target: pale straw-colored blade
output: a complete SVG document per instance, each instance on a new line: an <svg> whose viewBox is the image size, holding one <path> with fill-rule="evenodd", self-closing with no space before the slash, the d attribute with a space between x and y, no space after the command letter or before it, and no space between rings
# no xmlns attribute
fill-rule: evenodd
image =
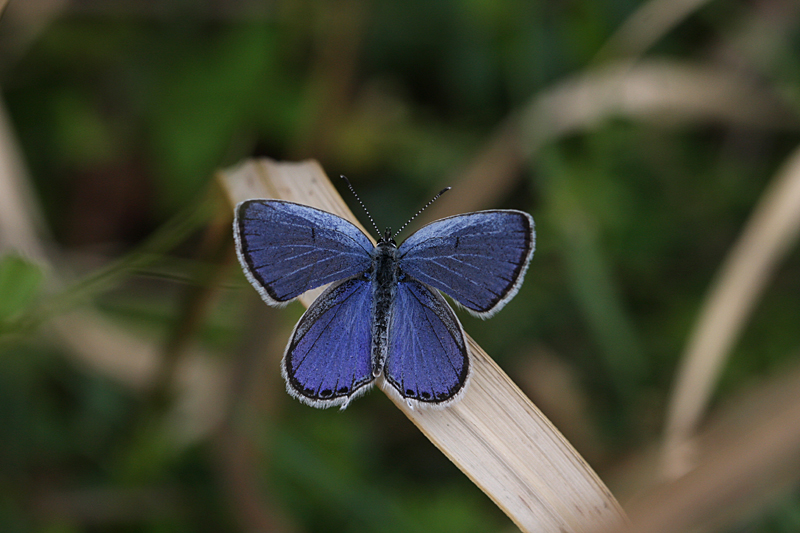
<svg viewBox="0 0 800 533"><path fill-rule="evenodd" d="M791 156L764 193L740 237L720 269L720 273L705 302L681 360L667 415L663 463L665 474L669 479L685 474L693 465L692 437L705 411L717 380L729 354L782 258L795 246L800 235L800 147Z"/></svg>
<svg viewBox="0 0 800 533"><path fill-rule="evenodd" d="M692 470L678 479L654 485L636 495L626 507L631 521L630 526L623 529L624 533L651 533L741 531L754 530L752 522L759 523L757 517L781 508L780 501L791 501L791 493L800 480L800 366L784 368L782 373L754 386L733 398L727 398L724 405L715 410L714 417L696 436L697 462Z"/></svg>
<svg viewBox="0 0 800 533"><path fill-rule="evenodd" d="M429 221L445 216L445 211L461 212L487 208L508 194L517 184L523 166L535 164L541 149L570 135L594 130L605 121L615 117L647 121L661 126L715 123L731 124L754 128L797 131L800 126L791 106L784 101L778 92L752 78L719 66L656 58L649 58L632 65L624 60L585 70L575 75L562 79L535 94L523 108L515 110L501 123L482 149L476 151L476 157L464 168L458 168L447 183L464 192L446 195L420 217L420 221ZM491 187L486 186L488 176Z"/></svg>
<svg viewBox="0 0 800 533"><path fill-rule="evenodd" d="M508 377L479 346L469 339L474 371L469 387L459 403L444 409L409 409L405 403L389 396L419 429L508 515L524 532L589 532L621 525L625 522L624 514L608 489L574 449ZM256 160L219 172L219 178L232 204L250 198L277 198L313 206L357 222L317 163L312 161L297 163L280 163L270 160ZM306 294L301 301L307 306L310 302Z"/></svg>

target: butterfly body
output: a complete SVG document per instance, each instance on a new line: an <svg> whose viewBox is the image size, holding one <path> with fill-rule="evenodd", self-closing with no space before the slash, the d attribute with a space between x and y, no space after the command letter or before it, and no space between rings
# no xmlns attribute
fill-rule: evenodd
<svg viewBox="0 0 800 533"><path fill-rule="evenodd" d="M421 228L398 247L388 231L374 246L358 227L333 214L302 205L276 200L248 200L237 205L234 226L237 254L248 279L269 305L282 305L308 290L330 283L301 318L293 332L281 363L289 394L314 407L347 406L351 400L366 391L379 378L390 385L383 388L405 400L410 406L445 406L460 398L466 389L471 367L465 336L461 324L439 291L445 292L474 315L486 318L498 310L517 292L533 252L534 242L533 219L526 213L510 210L485 211L446 218Z"/></svg>
<svg viewBox="0 0 800 533"><path fill-rule="evenodd" d="M372 265L370 273L373 295L372 320L372 358L373 376L380 376L386 357L388 346L388 330L396 293L398 276L397 247L393 240L384 238L379 241L372 252Z"/></svg>

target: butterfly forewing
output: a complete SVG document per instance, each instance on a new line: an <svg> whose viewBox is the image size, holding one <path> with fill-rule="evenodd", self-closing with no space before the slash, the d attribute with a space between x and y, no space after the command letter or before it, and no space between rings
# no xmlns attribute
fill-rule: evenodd
<svg viewBox="0 0 800 533"><path fill-rule="evenodd" d="M398 284L388 335L389 348L384 368L384 378L404 398L428 404L444 404L456 398L466 385L470 370L468 353L462 328L453 311L438 292L416 281L407 278Z"/></svg>
<svg viewBox="0 0 800 533"><path fill-rule="evenodd" d="M303 205L277 200L249 200L239 204L235 210L234 233L238 257L249 280L268 304L277 305L288 301L311 289L362 273L370 268L372 243L355 225L335 215Z"/></svg>
<svg viewBox="0 0 800 533"><path fill-rule="evenodd" d="M373 295L370 282L359 277L348 279L330 286L317 298L300 319L293 333L282 362L282 367L288 391L303 402L316 407L326 407L345 404L364 387L374 380L371 353L372 336L371 315Z"/></svg>
<svg viewBox="0 0 800 533"><path fill-rule="evenodd" d="M439 220L424 227L409 237L399 248L399 266L402 271L423 282L444 292L476 315L488 316L499 310L518 290L534 249L535 237L533 219L527 213L511 210L492 210L459 215Z"/></svg>

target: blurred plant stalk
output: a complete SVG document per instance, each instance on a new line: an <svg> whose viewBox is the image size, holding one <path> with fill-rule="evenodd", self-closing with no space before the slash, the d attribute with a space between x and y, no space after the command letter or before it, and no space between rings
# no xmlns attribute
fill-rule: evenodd
<svg viewBox="0 0 800 533"><path fill-rule="evenodd" d="M675 479L691 470L695 461L694 434L707 406L724 363L781 261L797 243L800 232L800 149L796 149L766 189L747 223L743 232L721 267L717 279L706 299L681 361L668 410L664 447L663 467L666 478Z"/></svg>

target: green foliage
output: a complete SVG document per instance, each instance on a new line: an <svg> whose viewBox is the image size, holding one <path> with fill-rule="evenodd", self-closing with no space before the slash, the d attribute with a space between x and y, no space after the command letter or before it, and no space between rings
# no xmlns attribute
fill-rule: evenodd
<svg viewBox="0 0 800 533"><path fill-rule="evenodd" d="M0 256L0 323L8 320L21 313L33 302L39 291L44 276L41 270L34 264L19 256L9 254Z"/></svg>
<svg viewBox="0 0 800 533"><path fill-rule="evenodd" d="M348 174L380 226L397 227L444 185L455 185L448 197L493 197L496 176L489 171L476 191L459 188L459 180L509 117L568 79L616 58L597 54L640 4L629 0L553 2L520 0L181 2L70 2L29 40L0 25L0 87L52 239L41 244L52 253L50 266L0 251L0 530L51 532L245 531L258 529L260 513L300 531L511 531L510 521L377 391L342 412L316 412L285 397L277 362L300 306L272 313L257 301L231 255L228 206L215 202L214 170L255 155L290 160L317 158L330 175ZM797 143L796 130L693 116L681 121L622 111L551 138L521 163L511 187L482 208L511 207L531 211L537 223L538 247L521 292L500 314L486 322L461 314L466 330L532 395L531 353L544 348L566 367L587 409L568 421L592 436L584 451L602 476L659 436L679 357L710 285L761 194ZM797 17L769 18L758 2L709 3L662 37L633 64L661 55L686 64L709 63L755 77L765 92L800 110ZM723 371L715 398L719 402L782 371L796 359L800 318L800 256L795 249L778 271ZM753 520L752 531L795 531L800 507L796 493ZM202 372L181 374L198 353L224 386L205 385L211 405L181 395ZM69 337L60 319L88 309L104 320L82 338ZM188 419L208 420L218 406L224 417L208 432L180 425ZM185 378L178 392L162 386L172 372ZM150 355L167 363L142 372ZM775 30L761 33L752 18Z"/></svg>

